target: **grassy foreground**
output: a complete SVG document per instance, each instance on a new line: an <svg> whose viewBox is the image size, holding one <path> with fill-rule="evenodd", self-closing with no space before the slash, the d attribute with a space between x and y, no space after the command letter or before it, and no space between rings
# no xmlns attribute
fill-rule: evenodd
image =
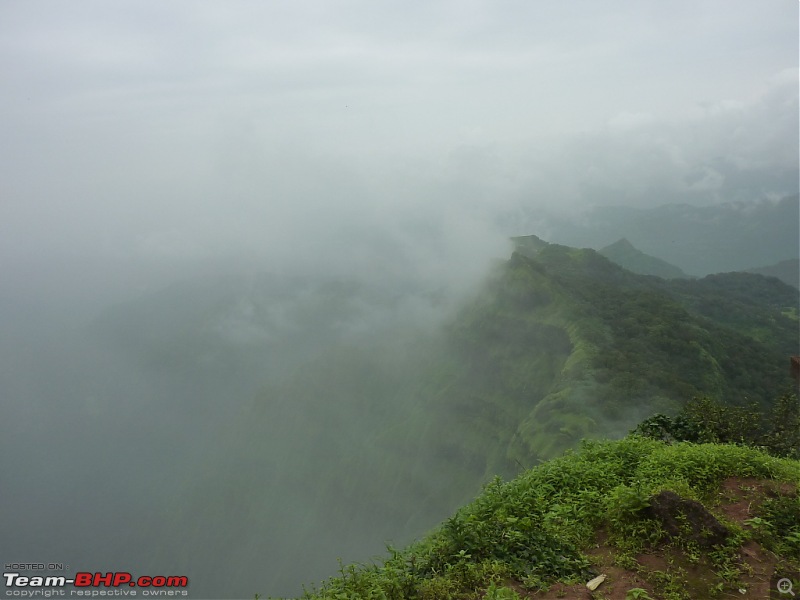
<svg viewBox="0 0 800 600"><path fill-rule="evenodd" d="M305 592L304 598L315 599L578 598L657 598L767 597L770 576L775 569L800 570L800 461L773 457L754 448L725 444L667 443L632 435L621 440L584 442L580 449L540 465L505 483L495 479L481 494L424 539L404 550L389 548L387 556L371 564L341 566L339 575ZM585 584L599 575L608 576L593 592Z"/></svg>

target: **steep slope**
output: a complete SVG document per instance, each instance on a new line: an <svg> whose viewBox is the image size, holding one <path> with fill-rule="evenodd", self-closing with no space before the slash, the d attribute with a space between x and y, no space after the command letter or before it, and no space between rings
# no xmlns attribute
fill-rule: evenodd
<svg viewBox="0 0 800 600"><path fill-rule="evenodd" d="M616 242L597 251L613 262L634 273L657 276L666 279L687 278L686 274L680 269L658 258L646 254L637 250L627 239L623 238Z"/></svg>
<svg viewBox="0 0 800 600"><path fill-rule="evenodd" d="M593 251L555 245L531 238L522 244L527 248L496 268L476 295L441 327L412 311L400 316L392 307L417 306L396 295L342 284L276 286L269 279L244 291L231 283L215 301L201 302L196 289L169 301L167 312L183 319L158 318L153 304L145 312L149 327L136 320L134 307L125 307L124 317L106 319L100 330L134 342L123 347L144 368L165 369L161 356L172 357L171 369L200 382L216 379L217 399L207 396L186 409L192 415L213 414L213 431L192 464L177 477L175 501L151 516L153 536L163 541L152 550L153 568L194 573L195 584L209 596L233 597L252 592L257 581L270 581L269 595L296 594L298 582L330 574L337 556L351 561L380 552L386 539L402 544L441 521L496 474L508 478L575 445L582 437L618 437L653 412L673 413L693 395L707 395L729 402L770 404L787 382L786 356L796 352L796 309L798 292L776 280L748 274L725 275L694 281L670 281L631 273ZM228 348L247 354L253 371L262 360L263 386L253 399L243 399L223 384L226 372L238 377L246 371L229 370ZM235 589L214 574L223 571L237 576ZM182 297L197 309L180 311ZM197 570L196 564L215 564L216 570Z"/></svg>

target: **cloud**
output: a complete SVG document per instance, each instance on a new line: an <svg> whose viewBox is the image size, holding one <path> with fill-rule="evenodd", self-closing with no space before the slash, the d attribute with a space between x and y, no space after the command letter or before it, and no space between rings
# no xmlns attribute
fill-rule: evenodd
<svg viewBox="0 0 800 600"><path fill-rule="evenodd" d="M608 124L608 128L612 131L629 131L652 123L655 119L654 115L647 113L638 113L622 112L611 118Z"/></svg>
<svg viewBox="0 0 800 600"><path fill-rule="evenodd" d="M154 231L139 237L136 241L135 253L143 257L161 259L201 258L208 254L208 250L199 244L197 240L190 237L184 232L173 229L168 230Z"/></svg>
<svg viewBox="0 0 800 600"><path fill-rule="evenodd" d="M748 2L672 3L670 9L624 3L574 3L570 8L513 1L374 5L356 1L330 4L309 0L290 4L243 2L150 3L135 2L50 5L11 2L0 7L0 65L7 75L0 127L5 143L0 152L0 234L9 253L253 253L283 260L352 255L368 240L389 240L437 252L437 242L422 235L442 235L452 222L470 229L483 220L488 254L505 232L524 233L510 215L525 211L576 210L592 204L652 204L671 201L707 202L781 194L797 183L797 72L795 7L755 8Z"/></svg>
<svg viewBox="0 0 800 600"><path fill-rule="evenodd" d="M564 207L575 208L588 205L619 204L650 206L673 201L701 203L729 201L750 201L765 197L786 195L797 192L798 167L798 99L796 78L784 73L769 79L771 83L760 96L747 100L724 100L700 107L683 116L668 118L638 113L620 113L610 120L606 128L582 135L562 137L549 155L529 153L531 170L544 174L531 184L530 198L541 197L540 204L545 206L557 196Z"/></svg>
<svg viewBox="0 0 800 600"><path fill-rule="evenodd" d="M694 191L716 191L723 187L724 180L724 176L717 171L709 167L705 167L698 173L687 175L685 179L689 190Z"/></svg>

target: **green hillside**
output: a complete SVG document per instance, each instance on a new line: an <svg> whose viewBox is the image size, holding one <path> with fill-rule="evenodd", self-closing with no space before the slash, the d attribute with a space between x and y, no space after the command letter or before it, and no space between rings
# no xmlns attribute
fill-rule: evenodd
<svg viewBox="0 0 800 600"><path fill-rule="evenodd" d="M528 256L516 254L487 283L480 297L461 312L448 329L445 348L449 360L431 368L437 376L425 376L427 399L418 405L419 415L409 421L416 432L412 445L443 459L440 469L460 473L459 481L468 483L470 471L484 479L494 472L508 476L577 445L581 438L617 436L654 412L676 412L690 397L701 396L716 398L728 406L746 407L753 403L766 410L788 384L788 355L797 349L797 323L790 308L797 305L797 293L787 286L755 276L721 275L694 281L667 282L627 272L593 251L568 248L531 239L523 242ZM418 597L445 597L454 590L435 578L423 584ZM485 581L503 579L487 565L476 567ZM568 552L558 544L552 552L562 557ZM464 545L456 550L475 556L473 549ZM759 423L751 418L747 425L756 432ZM606 473L605 465L596 465L598 473ZM544 535L542 545L555 543ZM550 577L560 574L554 565Z"/></svg>
<svg viewBox="0 0 800 600"><path fill-rule="evenodd" d="M461 414L465 429L475 429L488 419L502 432L492 437L493 455L498 456L497 445L505 446L505 459L527 466L556 455L585 438L618 435L652 412L674 411L693 396L709 396L735 405L754 402L764 407L788 385L788 356L797 352L797 291L776 281L738 273L670 282L629 273L595 252L550 244L527 256L515 254L487 285L481 297L462 312L450 330L450 351L460 365L443 390L449 414ZM489 470L504 472L496 462Z"/></svg>

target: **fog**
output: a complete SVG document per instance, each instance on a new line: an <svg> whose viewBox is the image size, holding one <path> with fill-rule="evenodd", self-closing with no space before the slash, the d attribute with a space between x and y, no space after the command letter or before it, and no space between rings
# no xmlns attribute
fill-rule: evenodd
<svg viewBox="0 0 800 600"><path fill-rule="evenodd" d="M9 0L0 5L0 377L0 425L0 559L10 562L59 562L73 570L188 575L193 598L293 594L336 571L337 559L369 561L388 541L401 544L421 535L481 486L422 447L409 449L386 432L421 418L412 384L438 346L437 331L479 287L492 265L510 255L509 236L534 233L548 239L556 222L605 204L645 208L673 202L700 205L782 198L798 189L798 5L794 2L713 1L660 3L400 2L131 2ZM338 468L343 475L314 484Z"/></svg>

